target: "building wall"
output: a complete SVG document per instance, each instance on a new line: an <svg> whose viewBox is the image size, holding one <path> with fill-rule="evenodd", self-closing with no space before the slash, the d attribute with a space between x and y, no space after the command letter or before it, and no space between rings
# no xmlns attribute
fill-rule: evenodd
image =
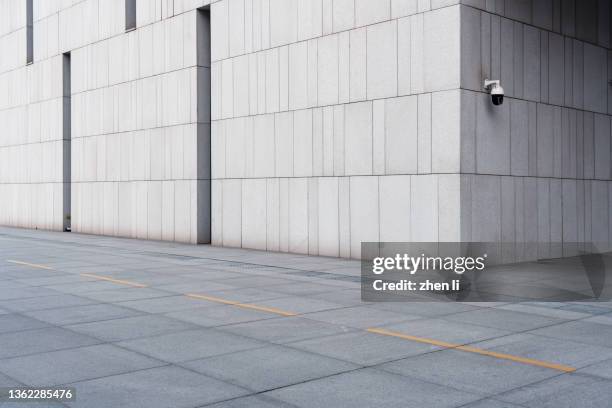
<svg viewBox="0 0 612 408"><path fill-rule="evenodd" d="M612 230L611 136L612 88L608 83L612 78L612 52L610 48L610 3L606 1L521 1L491 2L466 0L462 12L462 171L462 204L465 209L462 226L464 240L477 241L537 242L541 244L527 247L523 256L544 258L575 254L576 247L550 246L549 242L595 242L601 248L609 248ZM493 107L488 96L481 91L483 78L501 79L507 97L503 107Z"/></svg>
<svg viewBox="0 0 612 408"><path fill-rule="evenodd" d="M55 36L51 35L46 43L35 42L36 51L45 55L39 63L26 66L26 1L1 0L0 6L0 92L0 223L30 228L62 229L64 220L63 175L62 81L62 58L58 53L57 34L57 20L48 22L48 26L55 24Z"/></svg>
<svg viewBox="0 0 612 408"><path fill-rule="evenodd" d="M77 232L187 242L209 242L210 220L210 104L208 94L210 71L208 34L195 32L209 24L195 9L211 2L168 0L137 1L137 29L125 32L125 0L34 1L34 63L26 66L26 1L3 0L0 5L0 118L4 130L0 139L0 223L33 228L62 229L65 224L63 182L62 53L71 52L71 103L72 197L71 228Z"/></svg>
<svg viewBox="0 0 612 408"><path fill-rule="evenodd" d="M251 248L359 258L361 241L471 241L542 242L526 258L555 256L548 241L609 242L612 228L611 144L612 64L609 2L602 0L210 0L137 0L137 29L125 32L125 0L34 0L34 64L25 65L25 1L0 0L0 123L5 130L0 138L0 224L61 230L66 224L65 185L71 185L71 227L79 232ZM63 52L71 54L71 182L65 182L66 138L62 91ZM493 108L481 85L485 77L501 80L507 94L504 106ZM207 20L197 8L210 5L210 43Z"/></svg>
<svg viewBox="0 0 612 408"><path fill-rule="evenodd" d="M460 94L460 6L441 2L374 0L309 1L305 0L223 0L212 4L212 244L333 256L359 257L361 241L459 240Z"/></svg>

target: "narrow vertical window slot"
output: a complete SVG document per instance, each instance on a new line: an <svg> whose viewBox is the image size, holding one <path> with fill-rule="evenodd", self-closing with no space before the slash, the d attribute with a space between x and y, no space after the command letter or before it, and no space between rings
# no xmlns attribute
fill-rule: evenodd
<svg viewBox="0 0 612 408"><path fill-rule="evenodd" d="M136 0L125 0L125 30L127 31L132 30L136 28Z"/></svg>
<svg viewBox="0 0 612 408"><path fill-rule="evenodd" d="M33 63L33 0L26 0L26 64Z"/></svg>
<svg viewBox="0 0 612 408"><path fill-rule="evenodd" d="M63 54L62 68L63 94L62 112L63 148L62 162L63 178L63 228L66 232L71 230L71 56L69 52Z"/></svg>

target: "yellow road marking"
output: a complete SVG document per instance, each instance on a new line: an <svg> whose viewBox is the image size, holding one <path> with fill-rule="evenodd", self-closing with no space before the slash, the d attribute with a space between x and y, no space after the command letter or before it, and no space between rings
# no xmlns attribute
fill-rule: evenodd
<svg viewBox="0 0 612 408"><path fill-rule="evenodd" d="M104 276L96 275L95 274L81 273L80 275L84 277L88 277L96 279L101 280L107 281L119 284L135 287L142 288L147 287L147 285L142 284L125 280L116 279Z"/></svg>
<svg viewBox="0 0 612 408"><path fill-rule="evenodd" d="M7 260L7 262L19 265L28 266L34 268L49 270L53 270L54 269L48 266L38 264L34 264L20 261L12 260Z"/></svg>
<svg viewBox="0 0 612 408"><path fill-rule="evenodd" d="M396 332L375 328L368 328L368 332L382 335L391 336L413 341L437 346L450 349L454 349L492 357L521 363L566 372L572 372L576 371L576 368L560 364L550 363L538 360L502 353L495 352L468 346L430 339L418 337Z"/></svg>
<svg viewBox="0 0 612 408"><path fill-rule="evenodd" d="M185 294L185 296L192 298L230 305L243 308L267 312L284 316L296 316L297 314L290 312L285 311L275 308L243 303L224 299L210 296L195 294Z"/></svg>

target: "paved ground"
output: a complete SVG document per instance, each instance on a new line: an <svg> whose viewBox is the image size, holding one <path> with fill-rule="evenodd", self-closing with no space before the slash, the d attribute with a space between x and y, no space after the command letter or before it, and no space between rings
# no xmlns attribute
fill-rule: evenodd
<svg viewBox="0 0 612 408"><path fill-rule="evenodd" d="M393 407L608 407L612 399L612 303L471 304L443 303L362 304L359 289L359 264L354 261L70 234L0 228L0 387L68 385L77 389L77 400L66 405L78 407ZM59 405L18 403L14 407Z"/></svg>

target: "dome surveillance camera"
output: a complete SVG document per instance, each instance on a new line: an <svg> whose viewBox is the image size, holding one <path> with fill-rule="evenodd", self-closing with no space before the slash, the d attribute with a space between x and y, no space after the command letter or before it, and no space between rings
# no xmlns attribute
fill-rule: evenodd
<svg viewBox="0 0 612 408"><path fill-rule="evenodd" d="M492 103L496 106L502 105L504 97L504 89L500 84L500 80L490 80L486 79L484 85L485 89L490 93L492 99Z"/></svg>

